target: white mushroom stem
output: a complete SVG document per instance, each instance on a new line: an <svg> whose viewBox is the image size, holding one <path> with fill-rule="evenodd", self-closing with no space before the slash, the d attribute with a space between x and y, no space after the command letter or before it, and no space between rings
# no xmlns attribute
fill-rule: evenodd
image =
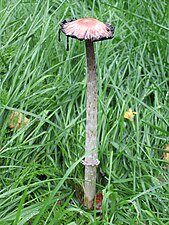
<svg viewBox="0 0 169 225"><path fill-rule="evenodd" d="M94 49L93 42L91 41L86 41L86 47L87 65L88 71L87 90L87 94L86 125L86 144L85 149L86 151L85 156L85 160L83 163L85 166L85 177L84 198L84 203L87 208L90 209L93 207L93 202L95 197L96 191L96 169L99 163L99 161L97 157L97 144L96 146L97 138L97 93L96 74L96 70L94 53Z"/></svg>

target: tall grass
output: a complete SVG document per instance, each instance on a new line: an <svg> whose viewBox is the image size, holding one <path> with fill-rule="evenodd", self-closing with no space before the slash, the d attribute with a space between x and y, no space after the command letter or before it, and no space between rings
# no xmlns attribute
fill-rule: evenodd
<svg viewBox="0 0 169 225"><path fill-rule="evenodd" d="M104 0L86 1L26 0L12 0L8 1L0 0L0 7L0 172L0 223L17 225L28 224L114 224L168 224L169 216L169 182L168 167L164 171L164 165L169 164L161 156L165 144L169 142L169 107L168 44L168 23L169 13L167 1L141 1ZM86 84L86 67L84 43L76 40L70 40L70 50L66 52L66 37L61 35L61 42L58 42L59 23L65 19L78 18L82 17L93 17L115 26L114 39L95 44L95 50L97 63L98 101L98 152L101 163L98 169L97 191L103 193L102 214L98 214L95 209L89 213L82 205L78 194L84 181L83 167L80 162L84 155L85 132ZM8 118L12 111L20 112L29 119L28 125L18 129L10 129L8 125ZM124 120L123 114L131 108L138 113L132 122Z"/></svg>

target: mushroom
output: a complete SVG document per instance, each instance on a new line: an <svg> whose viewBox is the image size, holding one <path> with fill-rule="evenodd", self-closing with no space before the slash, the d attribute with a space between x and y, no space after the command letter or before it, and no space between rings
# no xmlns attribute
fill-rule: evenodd
<svg viewBox="0 0 169 225"><path fill-rule="evenodd" d="M84 204L88 209L92 209L96 191L96 169L100 162L99 162L97 154L97 146L96 142L97 136L97 94L96 73L95 58L94 53L94 49L93 42L98 41L105 40L113 38L114 29L111 25L103 23L95 19L91 18L83 18L76 20L66 21L66 20L61 23L61 30L67 37L67 38L71 37L80 40L85 40L86 47L87 65L88 74L87 85L87 97L86 120L86 138L85 155L85 159L83 163L85 167L85 174L84 197Z"/></svg>

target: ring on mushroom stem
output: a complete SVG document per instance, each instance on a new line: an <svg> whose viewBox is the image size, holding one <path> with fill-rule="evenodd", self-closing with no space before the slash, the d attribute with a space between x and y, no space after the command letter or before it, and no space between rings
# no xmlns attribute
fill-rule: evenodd
<svg viewBox="0 0 169 225"><path fill-rule="evenodd" d="M91 18L80 18L82 19L68 21L64 20L60 25L61 26L61 30L67 37L67 51L68 49L68 38L70 37L75 38L79 40L85 40L86 48L87 66L88 70L87 89L87 95L86 118L86 144L85 149L86 153L85 156L85 160L82 162L85 167L85 177L84 198L84 204L88 209L92 209L95 196L96 192L96 169L99 164L99 161L97 155L97 143L96 145L97 139L97 94L96 73L95 58L94 53L94 49L93 42L110 39L114 38L113 37L114 29L111 25L103 23L95 19ZM60 39L60 30L59 32L59 41Z"/></svg>

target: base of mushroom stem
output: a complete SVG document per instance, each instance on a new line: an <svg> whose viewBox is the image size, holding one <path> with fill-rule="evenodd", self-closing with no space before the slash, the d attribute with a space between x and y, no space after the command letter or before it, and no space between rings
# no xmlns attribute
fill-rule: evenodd
<svg viewBox="0 0 169 225"><path fill-rule="evenodd" d="M101 162L97 159L87 159L86 161L86 159L82 161L82 164L85 166L98 166L100 163Z"/></svg>

